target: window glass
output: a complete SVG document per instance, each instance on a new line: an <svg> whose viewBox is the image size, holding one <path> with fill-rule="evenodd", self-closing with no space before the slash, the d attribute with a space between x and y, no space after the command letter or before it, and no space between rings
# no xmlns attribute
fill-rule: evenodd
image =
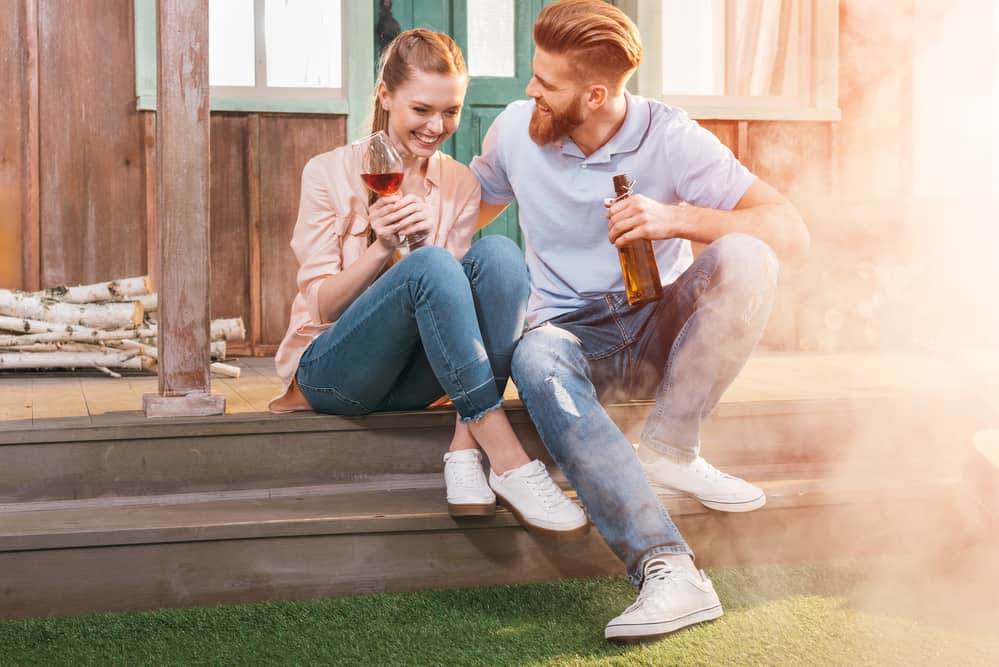
<svg viewBox="0 0 999 667"><path fill-rule="evenodd" d="M210 84L216 86L255 86L254 17L252 0L210 0L209 5L209 74Z"/></svg>
<svg viewBox="0 0 999 667"><path fill-rule="evenodd" d="M267 85L274 87L320 87L341 88L342 82L341 2L325 0L266 0L264 13Z"/></svg>
<svg viewBox="0 0 999 667"><path fill-rule="evenodd" d="M470 76L515 77L515 13L514 0L467 0L468 67Z"/></svg>

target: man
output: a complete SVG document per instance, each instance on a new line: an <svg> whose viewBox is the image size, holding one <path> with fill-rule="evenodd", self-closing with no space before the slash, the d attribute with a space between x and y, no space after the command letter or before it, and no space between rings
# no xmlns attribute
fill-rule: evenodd
<svg viewBox="0 0 999 667"><path fill-rule="evenodd" d="M607 543L625 563L631 581L640 588L637 602L608 624L604 636L617 640L653 637L722 615L721 605L709 579L693 565L693 555L649 485L685 492L711 509L746 512L764 505L764 492L746 481L721 473L699 456L701 422L742 368L769 319L777 284L778 256L802 255L809 244L808 232L795 208L771 187L752 175L719 141L680 110L626 93L625 84L640 63L642 49L637 28L620 10L601 0L562 0L542 9L534 28L536 50L527 101L514 102L495 120L471 166L482 186L481 226L495 218L513 198L518 202L532 286L527 330L514 356L512 377L545 445L572 484ZM627 305L616 247L635 239L652 239L665 293L659 301L640 305ZM654 397L656 402L635 449L600 404L618 399ZM633 195L605 208L603 199L613 197L612 176L625 173L635 181ZM690 241L710 244L693 260Z"/></svg>

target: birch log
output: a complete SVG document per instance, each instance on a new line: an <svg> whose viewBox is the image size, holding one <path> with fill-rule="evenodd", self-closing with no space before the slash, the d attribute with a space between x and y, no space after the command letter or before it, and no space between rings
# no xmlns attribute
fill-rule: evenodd
<svg viewBox="0 0 999 667"><path fill-rule="evenodd" d="M140 356L134 351L117 351L108 353L74 352L41 352L37 353L23 352L0 353L0 369L76 368L98 366L109 368L150 369L154 368L155 361L147 357Z"/></svg>
<svg viewBox="0 0 999 667"><path fill-rule="evenodd" d="M56 331L45 333L18 335L0 335L0 348L43 343L74 342L107 342L126 339L147 339L155 337L156 333L154 328L145 327L137 329L125 329L105 331L74 326L70 332L64 331Z"/></svg>
<svg viewBox="0 0 999 667"><path fill-rule="evenodd" d="M151 282L149 276L142 276L129 278L94 284L73 286L69 287L63 286L47 289L34 295L72 303L89 303L119 299L126 297L136 297L151 294Z"/></svg>
<svg viewBox="0 0 999 667"><path fill-rule="evenodd" d="M210 334L210 340L214 341L218 341L222 340L232 342L241 341L245 339L246 333L241 317L231 319L217 319L211 321Z"/></svg>
<svg viewBox="0 0 999 667"><path fill-rule="evenodd" d="M143 309L140 302L132 302L85 304L74 304L51 300L16 291L0 289L0 314L20 318L70 324L81 324L88 327L107 330L139 327L143 321Z"/></svg>
<svg viewBox="0 0 999 667"><path fill-rule="evenodd" d="M135 350L155 360L158 359L158 350L156 347L130 340L121 341L121 347ZM235 378L239 378L242 370L236 366L216 362L210 364L210 370L224 376ZM225 358L225 341L216 341L211 344L211 353L213 358Z"/></svg>
<svg viewBox="0 0 999 667"><path fill-rule="evenodd" d="M121 348L136 350L145 355L158 360L158 349L156 345L156 341L148 342L137 340L122 340L117 342ZM216 359L224 359L226 354L226 341L214 341L210 343L210 357Z"/></svg>

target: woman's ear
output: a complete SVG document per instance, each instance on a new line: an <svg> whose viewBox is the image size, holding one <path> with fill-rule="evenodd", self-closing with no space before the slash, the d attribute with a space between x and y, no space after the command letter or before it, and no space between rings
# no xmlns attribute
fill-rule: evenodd
<svg viewBox="0 0 999 667"><path fill-rule="evenodd" d="M391 97L384 82L379 81L377 89L377 98L379 103L383 110L389 111L391 106Z"/></svg>

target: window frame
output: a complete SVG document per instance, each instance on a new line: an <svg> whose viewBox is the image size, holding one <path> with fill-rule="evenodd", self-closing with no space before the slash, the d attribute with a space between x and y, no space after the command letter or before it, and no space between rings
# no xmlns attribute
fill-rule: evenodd
<svg viewBox="0 0 999 667"><path fill-rule="evenodd" d="M838 104L838 58L839 0L803 0L809 3L810 47L810 61L805 71L806 97L790 99L772 96L704 95L664 95L662 89L662 0L619 0L618 4L635 22L642 32L644 51L643 62L628 87L633 93L652 98L683 108L692 118L703 120L840 121L841 113ZM726 39L730 39L731 25L725 27Z"/></svg>
<svg viewBox="0 0 999 667"><path fill-rule="evenodd" d="M370 2L342 0L344 71L343 85L340 89L269 87L259 84L254 87L212 86L210 92L210 111L294 113L348 115L348 137L363 135L362 125L365 121L374 84L374 73L370 65L375 59L373 30L374 18L374 5ZM156 111L156 0L134 0L136 106L139 111ZM256 62L257 80L261 79L262 60ZM255 0L255 7L262 5L262 0ZM258 31L261 22L255 20Z"/></svg>

